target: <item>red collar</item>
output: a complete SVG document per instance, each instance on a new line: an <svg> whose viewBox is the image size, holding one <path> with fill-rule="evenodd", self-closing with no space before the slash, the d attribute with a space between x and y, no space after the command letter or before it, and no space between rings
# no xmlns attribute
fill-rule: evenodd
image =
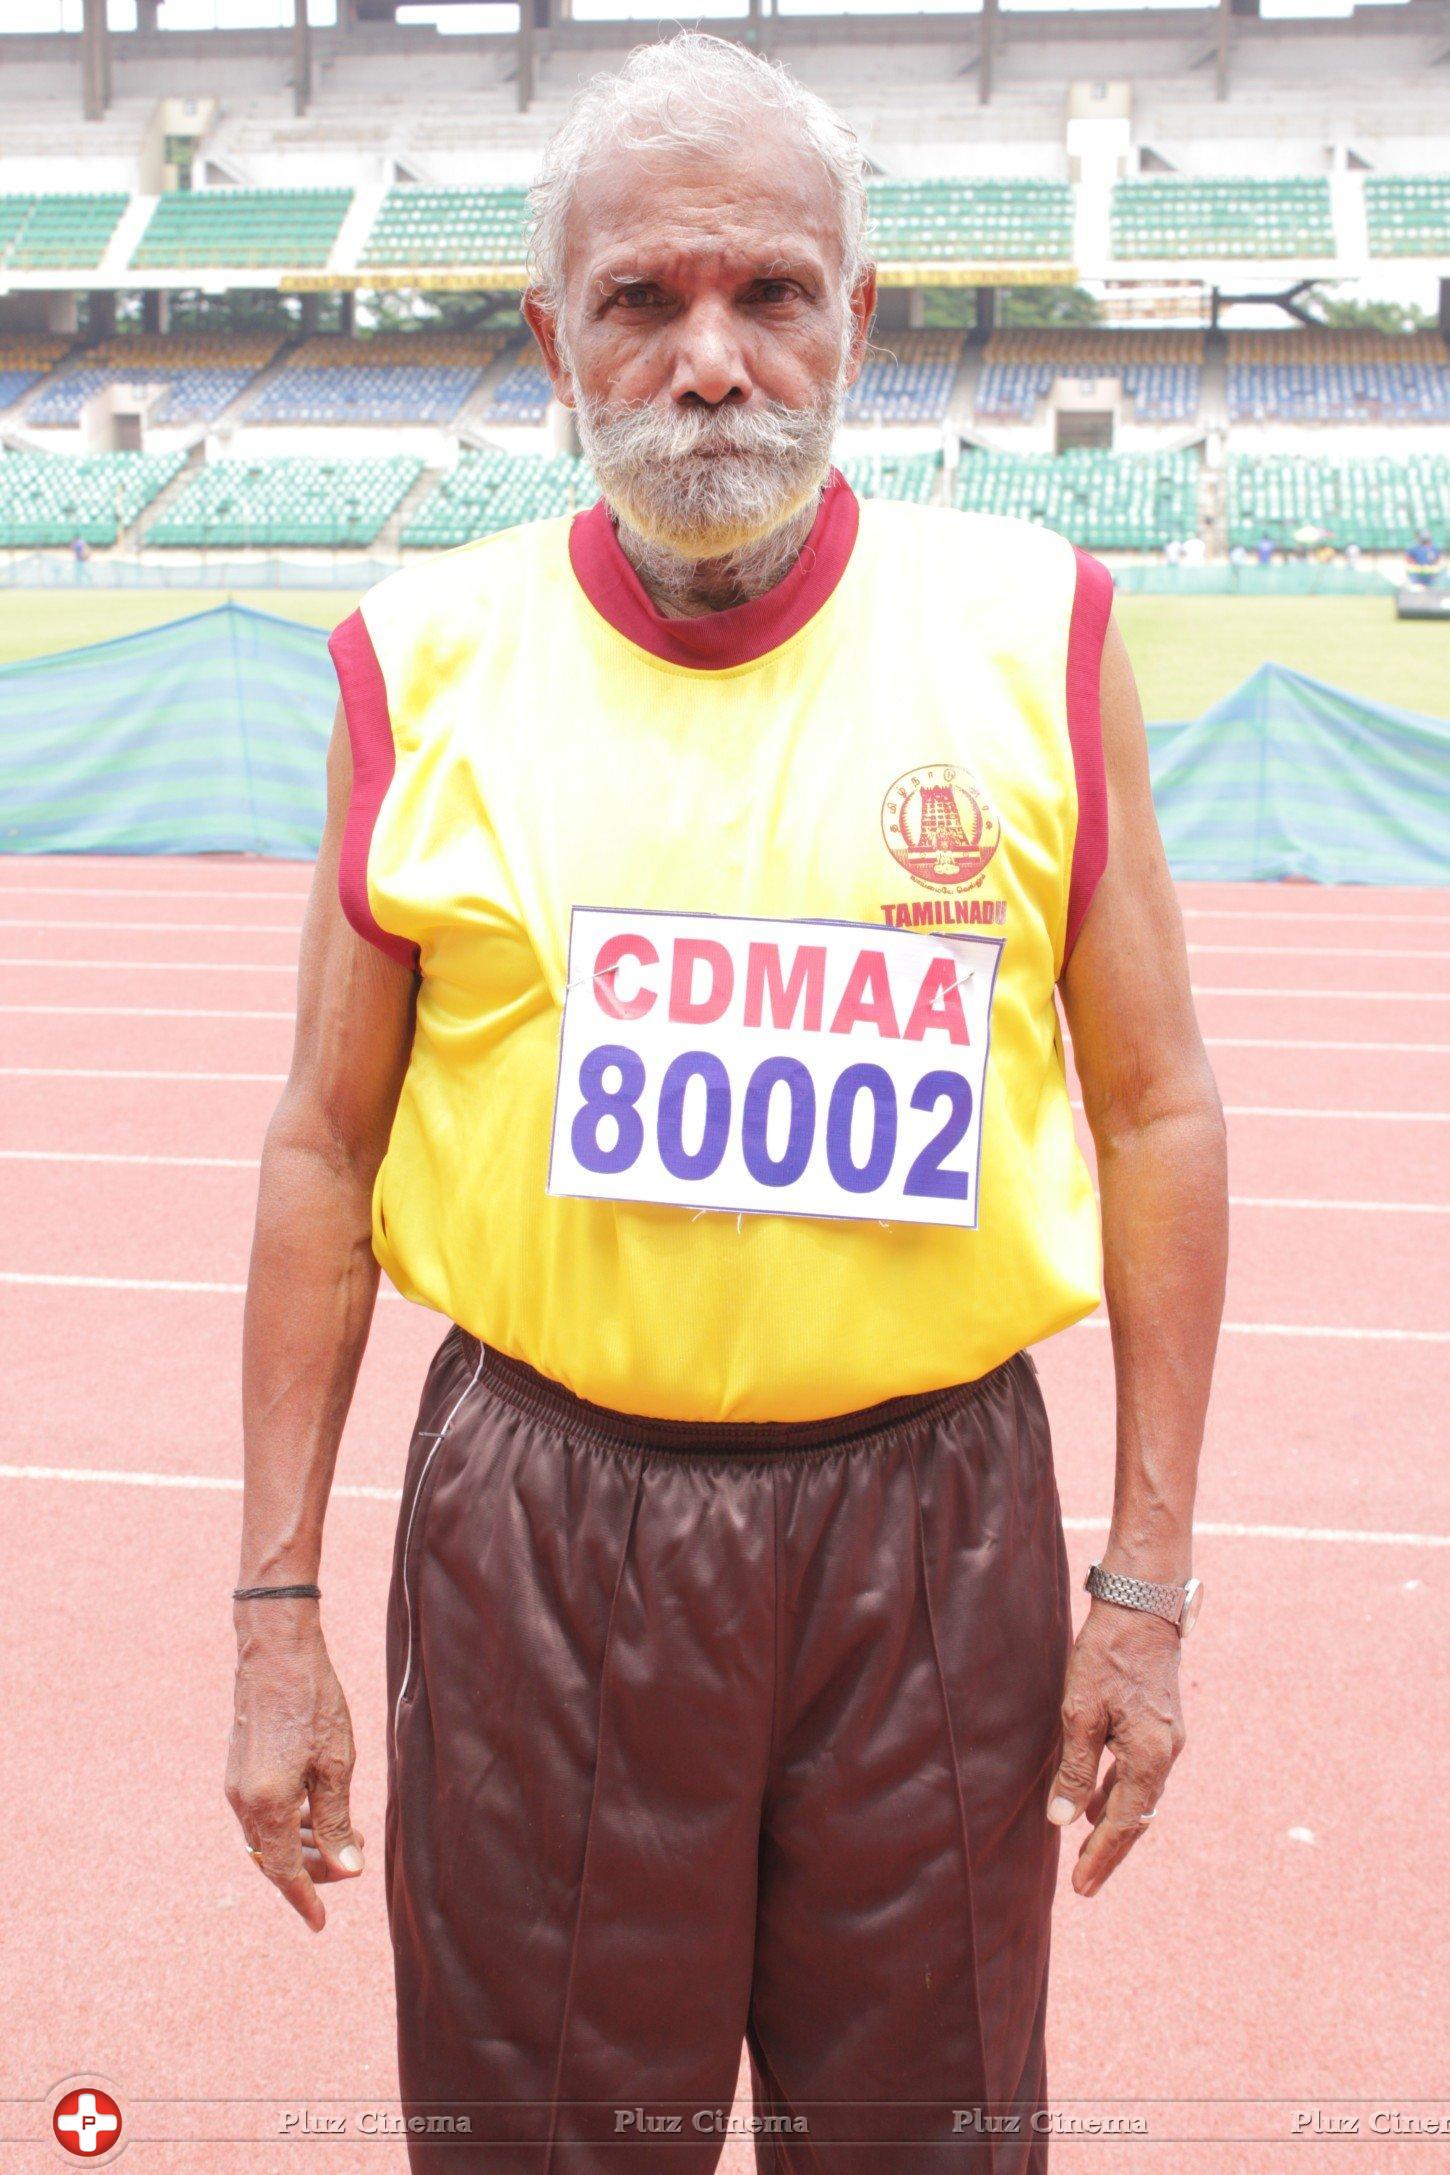
<svg viewBox="0 0 1450 2175"><path fill-rule="evenodd" d="M859 523L859 503L840 472L832 468L812 530L794 565L778 584L759 597L730 608L692 618L670 618L658 612L620 546L604 500L574 518L569 535L569 553L575 576L595 609L625 638L667 663L715 670L751 662L777 647L802 628L832 594L850 558Z"/></svg>

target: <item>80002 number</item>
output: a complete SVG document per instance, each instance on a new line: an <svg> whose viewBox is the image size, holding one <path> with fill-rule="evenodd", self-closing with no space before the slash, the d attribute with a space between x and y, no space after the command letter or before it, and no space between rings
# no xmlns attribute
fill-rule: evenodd
<svg viewBox="0 0 1450 2175"><path fill-rule="evenodd" d="M750 1072L739 1100L739 1144L745 1170L762 1187L787 1189L802 1177L816 1148L819 1118L817 1085L811 1070L796 1058L774 1055ZM730 1074L714 1052L692 1049L673 1058L662 1076L654 1123L659 1160L672 1178L687 1183L708 1181L721 1169L737 1113ZM888 1071L867 1061L843 1068L829 1089L824 1112L824 1156L831 1179L846 1195L870 1195L885 1185L897 1156L899 1127L898 1090ZM570 1127L573 1153L583 1170L614 1177L631 1169L644 1151L646 1067L637 1051L617 1043L590 1048L578 1068L580 1103ZM945 1107L942 1123L913 1159L900 1189L905 1196L966 1202L971 1174L945 1168L946 1160L968 1135L974 1106L971 1085L959 1072L937 1068L922 1074L909 1095L909 1110L934 1117ZM696 1081L704 1119L686 1140L685 1099ZM864 1102L868 1108L864 1123L857 1119Z"/></svg>

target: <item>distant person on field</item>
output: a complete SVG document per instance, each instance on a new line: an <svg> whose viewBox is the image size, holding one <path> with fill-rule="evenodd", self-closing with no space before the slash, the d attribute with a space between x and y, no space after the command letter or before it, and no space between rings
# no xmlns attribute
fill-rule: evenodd
<svg viewBox="0 0 1450 2175"><path fill-rule="evenodd" d="M89 554L89 546L83 535L78 534L72 539L71 548L77 578L86 579Z"/></svg>
<svg viewBox="0 0 1450 2175"><path fill-rule="evenodd" d="M1427 530L1422 529L1407 552L1407 578L1413 585L1428 586L1434 582L1442 564L1442 553Z"/></svg>
<svg viewBox="0 0 1450 2175"><path fill-rule="evenodd" d="M1260 537L1255 548L1257 561L1260 566L1268 566L1273 559L1275 547L1273 538L1265 532Z"/></svg>

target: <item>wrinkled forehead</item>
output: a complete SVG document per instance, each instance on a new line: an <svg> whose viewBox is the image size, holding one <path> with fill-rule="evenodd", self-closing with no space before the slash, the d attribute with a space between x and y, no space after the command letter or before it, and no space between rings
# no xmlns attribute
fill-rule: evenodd
<svg viewBox="0 0 1450 2175"><path fill-rule="evenodd" d="M567 226L565 285L572 297L601 277L628 276L633 268L682 259L698 265L717 261L723 273L749 262L814 263L823 280L839 277L843 252L840 213L832 181L822 160L781 117L767 114L743 118L738 141L725 145L621 146L579 174Z"/></svg>

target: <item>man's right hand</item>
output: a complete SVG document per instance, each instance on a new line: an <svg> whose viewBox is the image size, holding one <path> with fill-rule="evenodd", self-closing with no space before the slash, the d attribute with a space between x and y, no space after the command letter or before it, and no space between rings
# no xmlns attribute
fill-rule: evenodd
<svg viewBox="0 0 1450 2175"><path fill-rule="evenodd" d="M267 1600L235 1604L238 1644L234 1715L224 1789L259 1868L314 1931L321 1931L327 1917L317 1884L357 1877L363 1871L362 1836L352 1828L348 1798L355 1750L347 1703L326 1651L315 1601Z"/></svg>

